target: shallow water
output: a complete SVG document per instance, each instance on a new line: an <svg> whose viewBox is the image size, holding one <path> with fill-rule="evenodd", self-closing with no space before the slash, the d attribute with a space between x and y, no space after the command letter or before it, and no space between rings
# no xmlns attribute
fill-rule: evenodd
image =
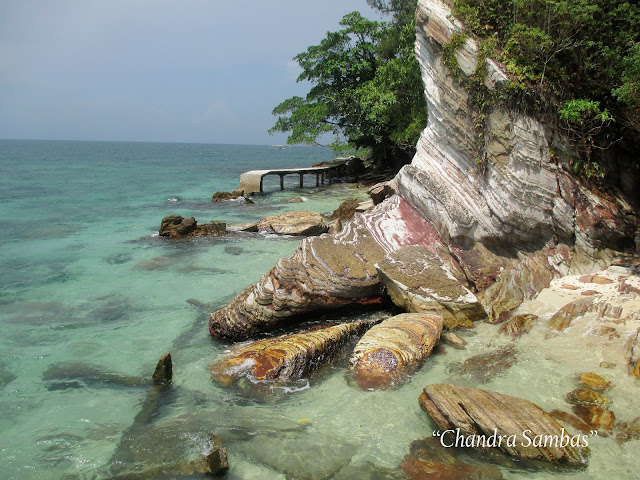
<svg viewBox="0 0 640 480"><path fill-rule="evenodd" d="M0 145L0 209L3 220L0 277L0 426L0 457L4 478L102 478L200 458L207 449L210 434L221 435L230 454L230 479L284 479L288 471L292 478L365 478L398 478L394 470L409 450L410 441L431 436L433 427L416 402L423 387L431 383L450 382L494 390L532 400L545 409L568 408L563 397L573 388L576 371L594 370L613 380L614 411L620 420L634 419L637 386L622 369L600 372L596 359L580 346L572 356L576 361L561 365L551 352L572 348L560 335L550 339L542 321L518 341L498 334L496 327L479 324L474 331L461 334L469 341L466 351L449 348L431 357L407 382L397 388L379 392L363 392L349 381L345 357L288 389L228 391L211 383L207 365L230 345L209 338L206 314L225 303L298 246L298 239L244 234L211 239L168 241L154 236L163 215L193 216L201 222L217 219L241 223L282 211L302 209L330 212L348 197L365 194L346 185L298 190L294 175L281 193L277 176L265 182L267 193L256 197L254 206L237 202L209 203L212 192L236 188L240 172L255 168L303 166L331 158L330 151L308 148L276 149L256 146L2 141ZM636 441L619 446L612 438L591 438L592 454L588 469L564 474L567 478L632 478L638 466ZM467 357L509 345L515 345L515 363L489 376L460 371L460 365ZM166 390L148 384L157 360L165 351L172 354L175 380ZM505 478L557 478L558 471L533 472L511 464L500 468ZM293 196L305 196L305 203L286 203Z"/></svg>

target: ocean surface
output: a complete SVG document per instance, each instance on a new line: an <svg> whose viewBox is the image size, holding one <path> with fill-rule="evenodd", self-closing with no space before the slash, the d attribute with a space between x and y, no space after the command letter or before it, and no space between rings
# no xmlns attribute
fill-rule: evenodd
<svg viewBox="0 0 640 480"><path fill-rule="evenodd" d="M320 148L185 144L0 140L0 433L1 479L199 478L184 468L182 475L161 473L160 466L186 465L206 453L212 433L221 436L229 452L229 479L364 479L403 478L396 469L415 440L431 436L433 428L416 402L424 385L451 380L524 396L549 409L566 393L566 383L548 380L563 368L546 361L537 349L518 348L517 364L494 376L474 378L456 368L468 356L508 346L511 340L496 336L494 327L479 325L464 352L450 349L433 357L410 380L397 389L365 393L353 385L346 373L346 357L287 388L227 390L215 386L209 377L208 366L230 344L212 339L207 332L208 313L223 305L297 247L299 239L251 234L168 242L156 235L161 219L168 214L195 216L200 223L223 219L229 224L251 222L269 214L300 209L329 213L348 197L366 197L365 191L346 184L319 187L308 177L309 188L298 189L298 177L292 175L281 193L278 177L266 177L264 194L254 196L254 205L238 201L210 203L213 192L237 188L240 173L252 169L304 166L333 157L330 151ZM566 478L631 478L638 465L633 441L620 448L612 439L599 439L588 470L564 473ZM157 361L164 352L172 352L174 381L164 392L148 384ZM513 465L497 467L506 478L557 478L559 471L529 471ZM629 417L634 410L633 401L622 413ZM288 198L300 196L304 203L287 203Z"/></svg>

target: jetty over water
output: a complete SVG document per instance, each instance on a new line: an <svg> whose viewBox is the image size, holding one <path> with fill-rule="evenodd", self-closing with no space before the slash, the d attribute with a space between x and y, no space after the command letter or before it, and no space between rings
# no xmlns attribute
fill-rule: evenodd
<svg viewBox="0 0 640 480"><path fill-rule="evenodd" d="M298 168L262 170L253 170L241 174L239 190L243 190L245 196L249 195L253 193L263 192L263 180L266 175L278 175L280 178L280 189L284 191L284 176L294 174L299 175L300 188L304 187L303 179L305 175L315 175L315 186L324 185L326 179L330 185L332 178L344 176L350 159L337 159L327 165Z"/></svg>

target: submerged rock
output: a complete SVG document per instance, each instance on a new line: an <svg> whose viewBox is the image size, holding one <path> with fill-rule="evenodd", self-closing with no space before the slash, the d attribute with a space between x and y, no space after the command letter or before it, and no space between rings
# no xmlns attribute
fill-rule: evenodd
<svg viewBox="0 0 640 480"><path fill-rule="evenodd" d="M510 368L516 361L516 350L511 344L498 349L467 358L463 363L451 363L448 368L449 373L464 381L468 381L474 384L480 384L488 382L494 377Z"/></svg>
<svg viewBox="0 0 640 480"><path fill-rule="evenodd" d="M419 246L407 246L389 254L376 267L381 283L385 286L388 294L395 304L409 312L432 312L442 316L446 328L453 329L460 326L471 327L473 322L486 317L486 312L476 297L461 281L462 275L455 277L451 272L459 268L453 258L445 250L439 250L440 256L425 247Z"/></svg>
<svg viewBox="0 0 640 480"><path fill-rule="evenodd" d="M610 436L612 433L615 420L615 416L614 412L604 408L596 406L581 406L577 405L572 407L572 411L589 426L590 431L591 430L597 431L599 436Z"/></svg>
<svg viewBox="0 0 640 480"><path fill-rule="evenodd" d="M198 225L194 217L187 218L177 215L163 217L159 231L159 235L163 237L176 238L215 235L222 235L226 233L226 222L222 221L212 221L208 224Z"/></svg>
<svg viewBox="0 0 640 480"><path fill-rule="evenodd" d="M258 232L285 235L319 235L326 232L328 228L327 224L323 217L319 213L308 211L301 211L297 212L291 212L265 217L260 220L256 226Z"/></svg>
<svg viewBox="0 0 640 480"><path fill-rule="evenodd" d="M399 468L404 474L407 480L425 480L429 479L440 480L499 480L504 478L496 467L488 464L473 465L462 460L457 457L454 450L447 448L443 448L439 441L433 437L428 437L421 440L417 440L411 443L410 452L400 463Z"/></svg>
<svg viewBox="0 0 640 480"><path fill-rule="evenodd" d="M301 318L302 314L323 309L357 305L380 304L383 299L380 283L374 265L382 260L385 255L406 245L433 245L432 230L419 214L400 198L393 197L369 212L357 216L345 225L339 233L304 239L291 258L279 260L274 268L262 276L259 282L243 291L228 305L212 313L210 317L209 328L211 334L218 337L245 338L257 332L273 329L281 323L294 317Z"/></svg>
<svg viewBox="0 0 640 480"><path fill-rule="evenodd" d="M52 363L45 371L42 376L43 380L47 382L63 381L63 385L70 384L71 388L81 387L87 384L95 385L104 384L109 384L129 387L148 386L152 382L147 378L125 375L108 371L98 366L75 361ZM80 383L69 381L79 381ZM60 386L60 384L51 384L56 385Z"/></svg>
<svg viewBox="0 0 640 480"><path fill-rule="evenodd" d="M620 422L617 426L618 431L616 435L616 440L618 444L622 444L628 441L633 440L640 440L640 417L636 417L633 421L629 422Z"/></svg>
<svg viewBox="0 0 640 480"><path fill-rule="evenodd" d="M537 315L531 314L524 314L511 317L508 321L504 323L500 326L499 331L501 333L509 334L513 336L519 336L525 333L529 333L533 327L533 322L538 318Z"/></svg>
<svg viewBox="0 0 640 480"><path fill-rule="evenodd" d="M229 386L242 376L251 375L254 379L282 382L298 379L325 364L337 355L345 344L354 336L362 333L373 325L375 321L362 320L323 328L316 328L300 333L269 338L246 344L233 346L229 354L215 360L210 367L213 380L223 386Z"/></svg>
<svg viewBox="0 0 640 480"><path fill-rule="evenodd" d="M167 384L171 383L172 379L172 362L170 353L166 353L162 355L157 364L155 371L152 377L153 382L157 384Z"/></svg>
<svg viewBox="0 0 640 480"><path fill-rule="evenodd" d="M406 313L389 318L368 330L356 346L349 361L349 366L359 386L364 389L375 388L385 388L393 384L401 382L405 376L415 369L424 358L429 355L439 340L444 323L441 315L422 313Z"/></svg>
<svg viewBox="0 0 640 480"><path fill-rule="evenodd" d="M595 373L591 372L587 372L580 375L580 383L585 386L599 392L602 392L610 388L611 382L603 377Z"/></svg>
<svg viewBox="0 0 640 480"><path fill-rule="evenodd" d="M455 333L450 331L446 331L441 334L440 342L450 346L456 349L464 349L468 343L464 339Z"/></svg>
<svg viewBox="0 0 640 480"><path fill-rule="evenodd" d="M561 464L584 465L587 452L585 438L581 435L570 436L558 422L532 402L519 398L485 390L442 384L434 384L426 387L419 399L421 407L425 410L445 436L442 440L448 445L456 442L458 438L463 437L463 444L458 446L473 447L485 452L494 448L510 456L524 460L541 460ZM489 439L495 433L494 440Z"/></svg>
<svg viewBox="0 0 640 480"><path fill-rule="evenodd" d="M604 407L608 406L611 402L610 398L606 395L595 391L589 388L578 388L567 394L567 402L574 405L585 406L599 406Z"/></svg>

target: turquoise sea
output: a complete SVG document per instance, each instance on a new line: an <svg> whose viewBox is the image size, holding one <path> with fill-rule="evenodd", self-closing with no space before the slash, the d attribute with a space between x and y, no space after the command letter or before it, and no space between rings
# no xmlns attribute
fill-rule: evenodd
<svg viewBox="0 0 640 480"><path fill-rule="evenodd" d="M229 224L250 222L272 213L303 209L329 213L347 198L367 195L347 184L299 189L294 175L281 193L278 176L265 179L265 194L254 196L255 204L233 201L212 204L209 200L215 191L237 189L240 172L252 169L303 166L332 158L331 152L322 148L224 145L0 140L0 455L1 479L200 478L199 474L162 474L158 467L186 463L200 458L208 450L210 434L220 435L229 452L229 479L403 479L396 468L409 451L411 441L431 436L433 427L418 406L417 397L426 384L451 380L452 365L472 355L510 343L491 326L479 325L464 351L449 349L434 357L401 388L378 392L362 392L349 381L344 359L285 389L224 390L212 384L207 365L230 345L210 338L207 329L208 313L221 306L296 248L300 239L249 234L171 242L156 235L164 215L195 216L198 221L225 220ZM518 362L507 371L484 381L483 387L527 397L550 410L566 392L565 385L547 379L560 374L558 366L546 361L538 350L518 347ZM633 441L620 448L610 439L601 439L588 470L563 474L568 478L630 478L637 465ZM171 351L175 379L169 389L159 390L148 384L159 356ZM514 466L500 467L505 478L557 479L558 471L531 472ZM305 203L288 203L289 197L304 196Z"/></svg>

